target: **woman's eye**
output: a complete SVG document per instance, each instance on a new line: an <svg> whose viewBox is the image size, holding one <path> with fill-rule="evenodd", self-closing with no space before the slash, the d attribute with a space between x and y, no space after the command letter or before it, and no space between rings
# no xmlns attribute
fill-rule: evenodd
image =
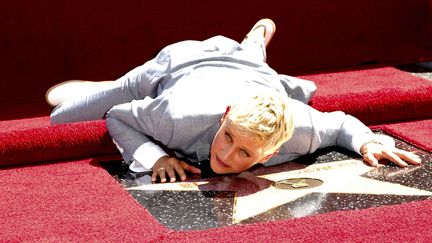
<svg viewBox="0 0 432 243"><path fill-rule="evenodd" d="M240 152L241 156L245 157L249 157L249 155L246 151L242 150Z"/></svg>
<svg viewBox="0 0 432 243"><path fill-rule="evenodd" d="M231 136L227 133L225 133L225 137L228 142L232 142L232 140Z"/></svg>

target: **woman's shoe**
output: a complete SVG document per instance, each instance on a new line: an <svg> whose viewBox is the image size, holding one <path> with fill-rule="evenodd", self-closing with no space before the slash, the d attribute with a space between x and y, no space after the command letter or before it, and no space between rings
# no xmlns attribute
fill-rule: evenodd
<svg viewBox="0 0 432 243"><path fill-rule="evenodd" d="M263 35L265 43L266 48L267 47L271 40L276 30L276 26L274 22L270 19L266 18L258 21L252 28L250 32L246 35L244 39L245 39L249 38L255 34L253 33L259 29L259 28L263 28Z"/></svg>

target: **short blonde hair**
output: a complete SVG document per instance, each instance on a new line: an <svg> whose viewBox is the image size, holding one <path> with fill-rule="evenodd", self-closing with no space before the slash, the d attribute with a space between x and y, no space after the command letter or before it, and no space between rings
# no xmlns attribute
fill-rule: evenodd
<svg viewBox="0 0 432 243"><path fill-rule="evenodd" d="M292 112L288 108L289 103L286 94L285 96L278 91L270 89L242 99L232 106L228 114L228 118L239 131L245 135L255 137L260 141L264 141L265 143L264 152L270 154L277 150L280 146L291 138L294 128Z"/></svg>

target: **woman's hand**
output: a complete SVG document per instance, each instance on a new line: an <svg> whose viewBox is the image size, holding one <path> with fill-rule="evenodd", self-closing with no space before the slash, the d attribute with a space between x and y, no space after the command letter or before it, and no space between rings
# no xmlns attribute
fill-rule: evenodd
<svg viewBox="0 0 432 243"><path fill-rule="evenodd" d="M190 165L185 162L173 157L164 156L157 161L153 167L152 174L152 182L156 182L159 176L161 184L167 182L167 174L170 179L169 182L176 182L176 175L178 174L183 182L185 180L187 179L185 171L187 171L196 174L200 174L201 170L195 167Z"/></svg>
<svg viewBox="0 0 432 243"><path fill-rule="evenodd" d="M399 166L404 167L408 166L408 164L412 164L416 165L421 164L421 160L419 156L412 152L407 151L395 148L394 146L386 146L382 144L374 142L369 143L365 144L361 147L360 151L363 156L363 158L366 162L375 167L379 165L379 160L386 159L394 163Z"/></svg>

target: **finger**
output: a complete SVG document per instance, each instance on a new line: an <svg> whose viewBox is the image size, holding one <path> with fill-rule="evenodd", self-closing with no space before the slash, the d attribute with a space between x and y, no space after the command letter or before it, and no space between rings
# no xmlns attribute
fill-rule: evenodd
<svg viewBox="0 0 432 243"><path fill-rule="evenodd" d="M161 183L165 183L166 181L166 169L164 168L159 168L157 171L157 173L159 176Z"/></svg>
<svg viewBox="0 0 432 243"><path fill-rule="evenodd" d="M369 151L369 152L366 153L363 158L365 158L363 159L371 165L371 166L376 167L377 167L379 163L378 164L378 160L375 157L373 153Z"/></svg>
<svg viewBox="0 0 432 243"><path fill-rule="evenodd" d="M397 155L402 159L407 162L411 164L421 164L421 159L418 155L411 152L406 151L398 149L397 149L393 152Z"/></svg>
<svg viewBox="0 0 432 243"><path fill-rule="evenodd" d="M174 167L177 173L180 177L180 179L183 181L187 179L185 178L187 178L184 170L181 165L177 163L177 164L174 165Z"/></svg>
<svg viewBox="0 0 432 243"><path fill-rule="evenodd" d="M175 182L176 180L176 175L174 170L173 167L168 167L167 166L166 171L170 179L170 182Z"/></svg>
<svg viewBox="0 0 432 243"><path fill-rule="evenodd" d="M158 177L157 171L153 170L152 175L152 182L156 182L157 180L157 175Z"/></svg>
<svg viewBox="0 0 432 243"><path fill-rule="evenodd" d="M384 150L382 154L383 156L383 158L385 158L389 160L399 166L404 167L408 166L408 164L402 160L399 156L392 152L393 151Z"/></svg>
<svg viewBox="0 0 432 243"><path fill-rule="evenodd" d="M198 168L190 165L183 161L182 160L180 164L183 169L189 172L196 174L200 174L201 172L202 171Z"/></svg>
<svg viewBox="0 0 432 243"><path fill-rule="evenodd" d="M159 173L162 173L160 172L166 169L162 168L153 168L152 177L152 182L156 182L158 178L158 176L160 177Z"/></svg>

